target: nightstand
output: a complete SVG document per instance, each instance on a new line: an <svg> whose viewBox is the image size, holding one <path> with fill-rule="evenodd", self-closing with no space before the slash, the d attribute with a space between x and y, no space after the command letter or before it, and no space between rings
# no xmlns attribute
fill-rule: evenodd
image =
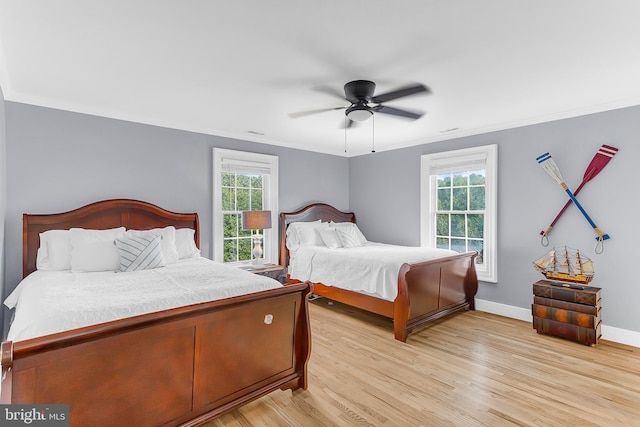
<svg viewBox="0 0 640 427"><path fill-rule="evenodd" d="M252 273L272 278L278 281L283 284L287 283L286 282L286 272L284 267L280 265L276 264L265 263L263 266L259 266L249 265L238 267L244 270Z"/></svg>
<svg viewBox="0 0 640 427"><path fill-rule="evenodd" d="M546 333L571 339L593 347L601 337L601 288L582 285L572 285L545 280L541 280L533 284L534 303L532 305L533 327L539 333Z"/></svg>

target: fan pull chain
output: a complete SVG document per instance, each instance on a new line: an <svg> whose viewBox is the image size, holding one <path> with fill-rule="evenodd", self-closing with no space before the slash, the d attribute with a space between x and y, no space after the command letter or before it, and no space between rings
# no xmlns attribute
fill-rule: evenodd
<svg viewBox="0 0 640 427"><path fill-rule="evenodd" d="M347 117L345 114L344 125L344 152L347 153Z"/></svg>
<svg viewBox="0 0 640 427"><path fill-rule="evenodd" d="M372 148L371 152L374 153L375 153L375 114L372 114Z"/></svg>

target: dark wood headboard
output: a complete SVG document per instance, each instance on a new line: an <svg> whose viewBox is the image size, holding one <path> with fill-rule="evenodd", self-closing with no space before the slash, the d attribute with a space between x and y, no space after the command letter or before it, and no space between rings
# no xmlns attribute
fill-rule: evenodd
<svg viewBox="0 0 640 427"><path fill-rule="evenodd" d="M120 227L141 230L166 227L172 225L177 228L190 228L195 230L194 237L196 245L200 248L199 225L198 213L177 213L166 210L150 203L131 199L110 199L112 200L99 201L68 212L49 214L23 214L23 277L36 270L36 259L39 246L39 234L47 230L58 229L66 230L74 227L90 229L107 229Z"/></svg>
<svg viewBox="0 0 640 427"><path fill-rule="evenodd" d="M297 211L293 212L284 212L280 213L280 245L279 264L287 268L289 260L289 251L286 246L286 230L289 224L296 222L310 222L318 220L325 222L333 221L336 222L356 222L355 214L352 212L344 212L337 209L330 205L322 203L316 203L304 207Z"/></svg>

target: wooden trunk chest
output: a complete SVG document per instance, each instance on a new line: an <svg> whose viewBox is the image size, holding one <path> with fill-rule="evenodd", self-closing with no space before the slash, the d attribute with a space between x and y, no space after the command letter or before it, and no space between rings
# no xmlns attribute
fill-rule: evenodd
<svg viewBox="0 0 640 427"><path fill-rule="evenodd" d="M595 345L601 336L601 303L600 288L580 285L569 286L560 282L554 282L546 280L541 280L533 284L534 301L532 305L533 327L539 333L545 333L571 339L587 345Z"/></svg>

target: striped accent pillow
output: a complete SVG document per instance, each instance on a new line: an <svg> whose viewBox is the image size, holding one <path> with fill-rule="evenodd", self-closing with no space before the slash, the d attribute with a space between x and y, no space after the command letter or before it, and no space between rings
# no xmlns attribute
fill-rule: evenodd
<svg viewBox="0 0 640 427"><path fill-rule="evenodd" d="M140 236L124 237L115 239L115 244L118 249L120 260L120 271L134 271L157 268L165 265L165 262L161 246L162 236L158 235L142 235Z"/></svg>
<svg viewBox="0 0 640 427"><path fill-rule="evenodd" d="M355 229L351 228L337 227L335 229L337 233L344 248L350 248L359 247L364 246L355 232Z"/></svg>

